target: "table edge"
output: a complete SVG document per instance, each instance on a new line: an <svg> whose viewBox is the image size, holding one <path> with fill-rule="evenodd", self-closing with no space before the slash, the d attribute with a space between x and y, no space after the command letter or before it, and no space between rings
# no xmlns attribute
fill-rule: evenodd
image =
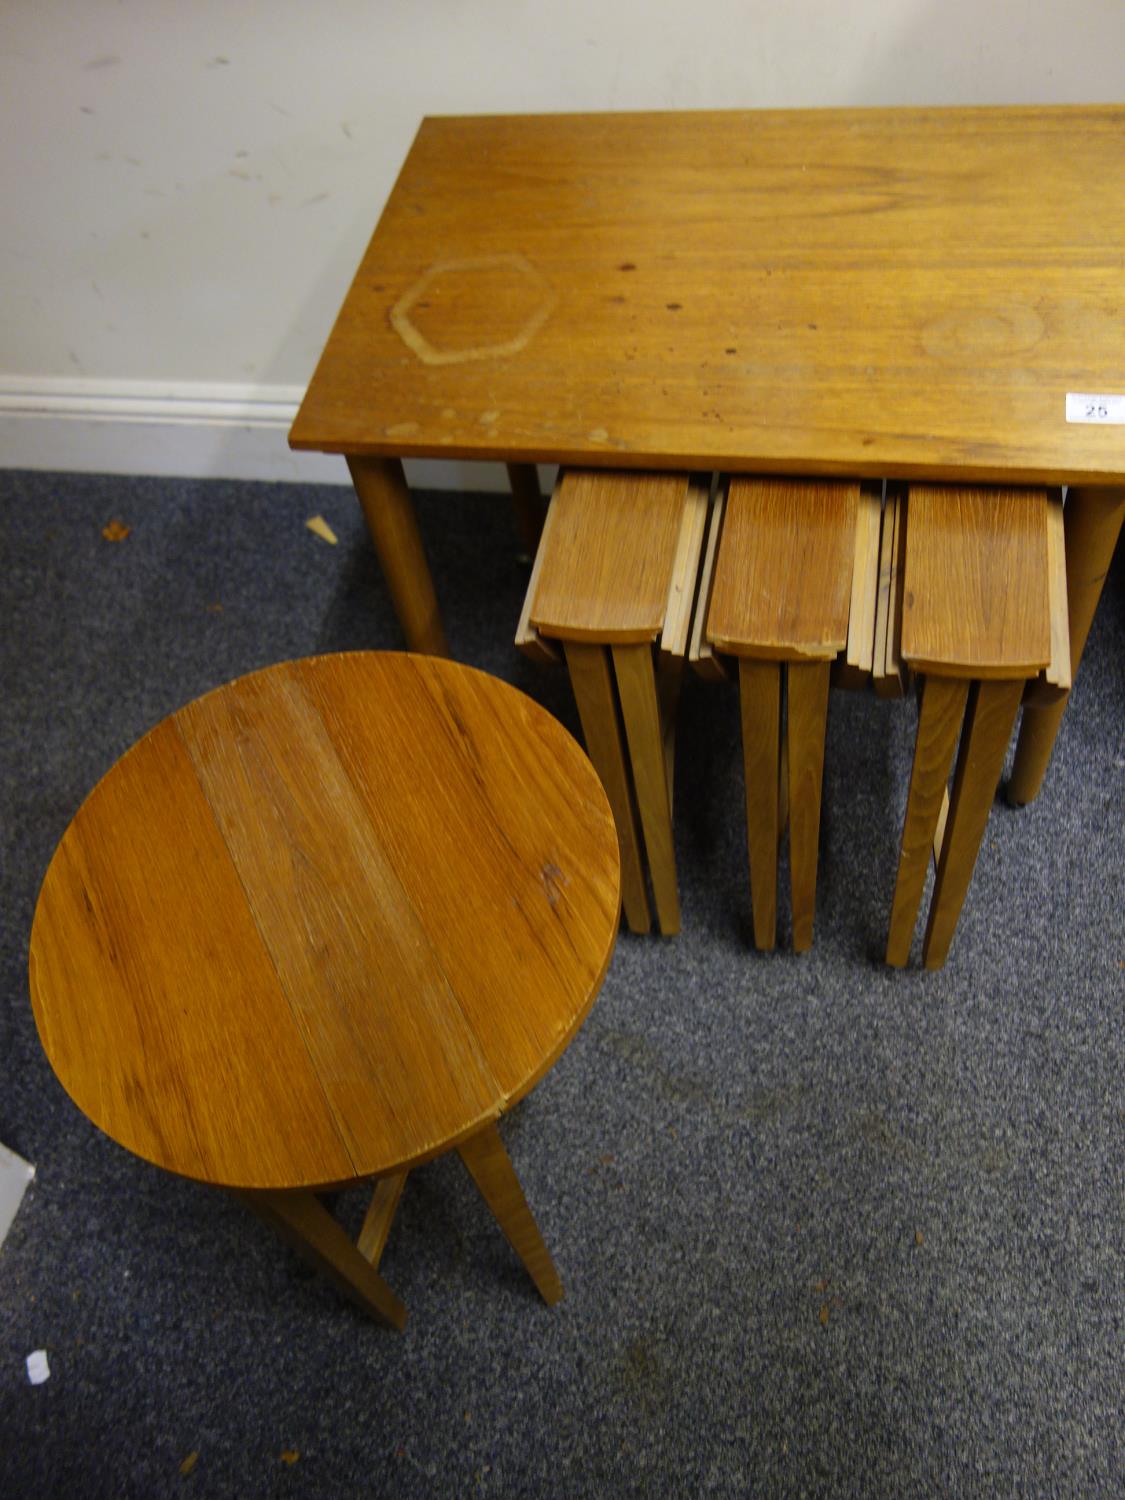
<svg viewBox="0 0 1125 1500"><path fill-rule="evenodd" d="M490 463L569 466L596 469L638 469L854 479L1025 486L1080 485L1111 489L1125 486L1125 468L1082 466L1063 468L1054 466L976 462L934 464L863 459L804 459L719 452L702 455L698 450L649 450L606 451L578 446L551 448L498 445L483 446L321 441L289 435L290 450L363 459L403 460L416 459Z"/></svg>

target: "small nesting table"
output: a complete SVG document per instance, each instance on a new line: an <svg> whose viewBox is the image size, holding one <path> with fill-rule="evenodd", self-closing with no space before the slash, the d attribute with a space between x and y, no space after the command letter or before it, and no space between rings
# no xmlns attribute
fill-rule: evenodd
<svg viewBox="0 0 1125 1500"><path fill-rule="evenodd" d="M545 1074L574 1036L601 985L612 951L619 918L619 856L613 819L597 776L576 743L546 712L507 684L447 661L390 653L356 653L285 663L240 679L190 704L154 728L107 773L79 810L52 858L37 905L31 941L31 995L40 1037L56 1074L81 1111L122 1146L166 1170L235 1191L369 1313L400 1328L406 1311L376 1269L408 1169L455 1147L546 1301L559 1299L563 1289L496 1129L497 1118ZM315 1194L373 1177L377 1184L357 1247Z"/></svg>

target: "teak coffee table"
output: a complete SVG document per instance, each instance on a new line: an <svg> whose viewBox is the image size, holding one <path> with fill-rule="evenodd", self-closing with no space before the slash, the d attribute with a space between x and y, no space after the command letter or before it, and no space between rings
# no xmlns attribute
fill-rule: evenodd
<svg viewBox="0 0 1125 1500"><path fill-rule="evenodd" d="M827 475L974 483L1072 485L1066 515L1073 665L1075 669L1125 511L1125 278L1125 107L1019 107L425 119L354 280L290 434L293 447L345 454L407 639L413 649L444 653L444 632L399 460L405 456L503 460L520 495L535 491L533 464ZM1027 712L1014 782L1023 801L1038 789L1064 703Z"/></svg>
<svg viewBox="0 0 1125 1500"><path fill-rule="evenodd" d="M40 1037L56 1074L81 1111L123 1147L174 1173L234 1190L366 1310L399 1327L406 1312L375 1269L409 1168L456 1147L503 1230L548 1303L563 1290L496 1129L497 1117L535 1085L568 1045L598 993L619 924L619 863L614 822L596 774L575 742L546 712L507 684L447 661L401 654L358 653L286 663L231 682L166 718L113 766L80 808L51 861L37 905L31 942L31 994ZM316 1190L378 1178L357 1248L316 1196Z"/></svg>

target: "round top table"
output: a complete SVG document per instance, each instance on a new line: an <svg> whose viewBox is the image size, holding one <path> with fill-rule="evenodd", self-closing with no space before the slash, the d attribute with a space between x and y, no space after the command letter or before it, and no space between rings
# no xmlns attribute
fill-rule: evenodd
<svg viewBox="0 0 1125 1500"><path fill-rule="evenodd" d="M549 714L505 682L448 661L399 653L351 653L287 662L236 680L181 709L144 736L99 782L68 827L45 876L34 919L30 963L32 1003L43 1047L64 1088L90 1120L127 1149L171 1172L241 1191L260 1208L310 1203L312 1189L396 1173L469 1141L500 1143L489 1127L551 1067L581 1024L606 973L619 921L619 856L612 815L598 778L577 743Z"/></svg>

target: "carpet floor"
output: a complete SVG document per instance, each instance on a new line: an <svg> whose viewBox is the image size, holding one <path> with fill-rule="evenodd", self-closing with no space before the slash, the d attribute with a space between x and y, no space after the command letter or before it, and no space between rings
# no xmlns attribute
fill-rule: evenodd
<svg viewBox="0 0 1125 1500"><path fill-rule="evenodd" d="M27 942L38 887L57 841L90 786L145 729L205 689L277 659L321 651L403 645L353 499L348 489L0 473L0 850L0 1140L38 1168L0 1253L0 1492L6 1496L681 1495L1076 1495L1125 1493L1125 950L1121 890L1125 869L1125 577L1111 574L1042 796L1018 813L997 799L947 967L891 972L881 962L916 721L915 704L834 692L829 720L815 946L761 956L751 948L736 690L689 680L681 706L676 823L684 931L671 941L622 933L602 994L569 1051L503 1125L505 1140L568 1291L553 1311L539 1301L454 1155L412 1173L382 1267L411 1314L402 1336L367 1322L232 1199L137 1161L86 1122L57 1084L37 1039L27 992ZM522 687L577 731L566 675L528 663L511 645L528 573L502 496L420 495L419 513L455 654ZM51 1378L31 1385L24 1360L44 1348ZM332 547L305 528L317 512L339 535ZM354 1227L364 1200L348 1192L336 1209ZM113 543L102 532L115 519L129 534Z"/></svg>

